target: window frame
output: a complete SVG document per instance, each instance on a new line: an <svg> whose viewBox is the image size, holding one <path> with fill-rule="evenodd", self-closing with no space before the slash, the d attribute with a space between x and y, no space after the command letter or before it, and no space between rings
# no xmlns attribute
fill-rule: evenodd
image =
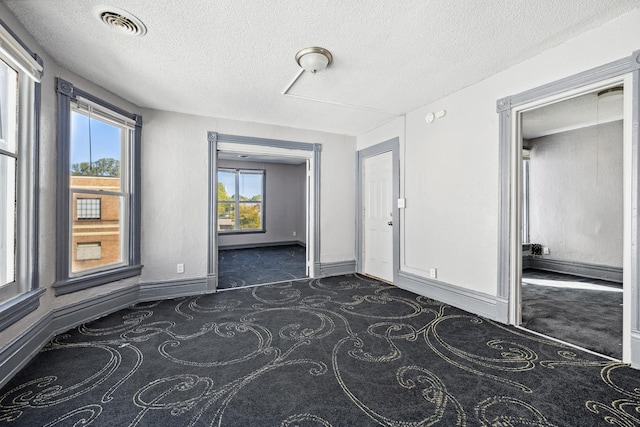
<svg viewBox="0 0 640 427"><path fill-rule="evenodd" d="M235 217L234 228L227 230L218 230L218 234L224 235L243 234L249 234L266 233L266 212L265 208L266 204L266 170L264 169L236 168L230 167L218 167L217 174L222 172L235 174L235 185L234 198L233 202L217 200L217 207L222 203L233 203L236 214ZM258 203L255 201L240 201L239 199L240 191L239 190L240 176L243 172L247 174L258 174L262 175L262 184L260 205L261 219L261 229L246 229L244 230L239 228L240 215L239 214L241 204L245 204ZM220 182L218 178L216 182Z"/></svg>
<svg viewBox="0 0 640 427"><path fill-rule="evenodd" d="M522 165L522 244L530 244L530 234L529 197L530 193L529 190L530 167L531 161L528 153L526 157L523 154Z"/></svg>
<svg viewBox="0 0 640 427"><path fill-rule="evenodd" d="M58 119L57 142L58 153L57 172L57 239L56 280L53 286L57 296L140 275L142 268L140 257L140 190L141 180L140 163L142 116L128 112L76 87L69 82L57 77L57 113ZM128 162L121 158L121 179L126 182L123 185L124 201L128 216L122 232L128 234L128 246L122 251L125 255L122 263L99 269L101 270L72 273L70 263L72 239L71 232L72 213L71 204L72 191L70 187L70 155L72 106L80 100L84 103L92 103L104 114L127 119L133 123L134 129L126 155Z"/></svg>
<svg viewBox="0 0 640 427"><path fill-rule="evenodd" d="M38 55L30 50L4 22L0 19L0 59L17 72L17 93L16 154L10 157L16 158L16 168L15 191L16 195L15 218L15 239L14 260L15 276L13 281L2 286L0 305L0 332L39 307L39 298L46 290L39 287L38 256L39 180L39 154L41 94L41 79L44 74L44 62Z"/></svg>

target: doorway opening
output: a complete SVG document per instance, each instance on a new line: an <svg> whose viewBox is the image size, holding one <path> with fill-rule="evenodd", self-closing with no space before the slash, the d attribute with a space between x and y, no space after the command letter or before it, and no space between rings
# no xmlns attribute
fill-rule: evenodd
<svg viewBox="0 0 640 427"><path fill-rule="evenodd" d="M217 134L211 132L209 136L210 152L210 189L209 278L218 290L238 288L315 277L319 254L318 214L319 210L319 157L321 146L314 144Z"/></svg>
<svg viewBox="0 0 640 427"><path fill-rule="evenodd" d="M501 158L504 163L508 150L509 176L508 254L509 264L500 263L499 275L508 272L507 292L510 323L559 340L567 344L617 360L630 361L632 302L631 295L636 280L632 273L634 247L637 237L632 231L632 206L637 189L632 182L632 176L637 176L637 163L634 159L631 119L632 75L621 72L607 79L597 78L597 73L590 84L584 84L584 78L578 78L583 84L567 84L566 91L558 90L558 83L550 96L546 86L517 96L530 101L508 106L501 115ZM500 279L499 298L506 282ZM611 337L603 343L596 337Z"/></svg>
<svg viewBox="0 0 640 427"><path fill-rule="evenodd" d="M399 252L400 242L399 189L399 139L395 138L357 152L357 230L358 234L356 242L357 266L357 272L393 284L397 279L399 269L400 257Z"/></svg>
<svg viewBox="0 0 640 427"><path fill-rule="evenodd" d="M522 152L521 171L520 216L522 255L519 284L520 308L519 326L618 360L622 360L624 211L623 168L624 124L623 81L618 81L609 86L519 111L519 139Z"/></svg>

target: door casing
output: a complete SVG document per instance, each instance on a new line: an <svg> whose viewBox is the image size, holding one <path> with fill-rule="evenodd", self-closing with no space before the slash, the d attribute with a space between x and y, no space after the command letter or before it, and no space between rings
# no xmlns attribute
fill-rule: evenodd
<svg viewBox="0 0 640 427"><path fill-rule="evenodd" d="M399 138L397 137L358 151L357 150L356 167L356 184L357 188L356 195L356 259L357 263L356 270L358 273L363 274L363 249L364 227L363 214L364 210L363 201L364 180L363 173L364 169L363 164L366 158L390 151L392 154L392 202L393 222L392 226L393 240L393 282L397 283L400 266L400 235L401 219L398 207L398 202L400 191L400 173Z"/></svg>

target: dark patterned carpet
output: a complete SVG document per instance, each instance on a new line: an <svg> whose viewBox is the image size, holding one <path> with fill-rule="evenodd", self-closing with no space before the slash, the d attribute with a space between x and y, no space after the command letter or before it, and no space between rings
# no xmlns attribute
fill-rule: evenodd
<svg viewBox="0 0 640 427"><path fill-rule="evenodd" d="M273 283L306 277L306 248L298 245L277 246L245 249L219 250L218 257L218 289L225 289L260 284Z"/></svg>
<svg viewBox="0 0 640 427"><path fill-rule="evenodd" d="M90 426L429 426L634 426L640 424L640 371L556 344L368 278L351 275L254 287L203 296L141 304L88 323L57 337L0 392L0 418L2 425L39 426L65 425Z"/></svg>
<svg viewBox="0 0 640 427"><path fill-rule="evenodd" d="M522 326L534 331L562 340L617 359L622 359L622 301L622 285L602 280L585 278L571 275L527 269L523 271L522 304ZM597 285L592 290L590 285Z"/></svg>

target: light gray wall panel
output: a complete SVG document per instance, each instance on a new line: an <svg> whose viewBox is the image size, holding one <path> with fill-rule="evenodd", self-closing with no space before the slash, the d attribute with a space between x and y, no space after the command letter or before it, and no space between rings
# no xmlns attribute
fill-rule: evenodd
<svg viewBox="0 0 640 427"><path fill-rule="evenodd" d="M530 236L531 243L538 243L550 248L549 258L621 267L623 263L623 131L622 120L533 139L528 142L531 148L529 200Z"/></svg>

